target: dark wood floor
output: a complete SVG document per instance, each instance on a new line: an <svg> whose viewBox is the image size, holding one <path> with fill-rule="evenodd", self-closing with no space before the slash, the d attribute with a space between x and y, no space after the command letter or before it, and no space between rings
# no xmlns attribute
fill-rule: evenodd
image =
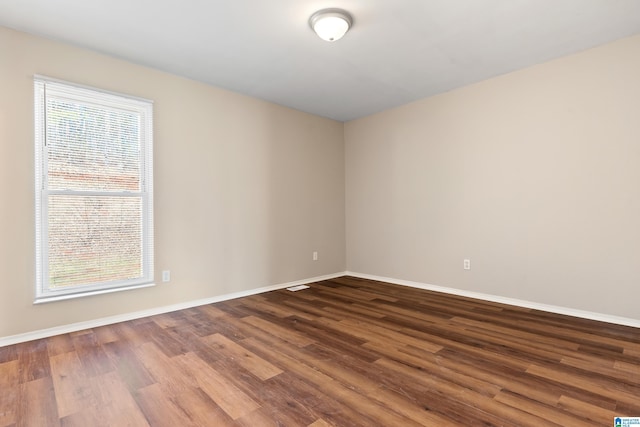
<svg viewBox="0 0 640 427"><path fill-rule="evenodd" d="M0 348L0 426L82 426L370 426L611 426L614 416L640 416L640 330L359 279L345 277L311 285L310 289L294 292L284 290Z"/></svg>

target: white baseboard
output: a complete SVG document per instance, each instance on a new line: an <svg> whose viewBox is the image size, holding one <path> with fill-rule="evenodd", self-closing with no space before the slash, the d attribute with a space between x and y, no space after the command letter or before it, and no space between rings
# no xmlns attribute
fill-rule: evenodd
<svg viewBox="0 0 640 427"><path fill-rule="evenodd" d="M347 271L346 275L360 278L373 280L439 292L472 298L532 309L581 318L622 325L640 328L640 319L633 319L563 307L533 302L488 294L474 292L410 281Z"/></svg>
<svg viewBox="0 0 640 427"><path fill-rule="evenodd" d="M640 320L615 316L563 307L492 295L398 279L347 271L292 282L274 285L197 300L108 317L49 328L0 338L0 347L58 335L146 317L224 301L290 287L328 280L344 276L350 276L450 294L521 307L610 323L640 328Z"/></svg>
<svg viewBox="0 0 640 427"><path fill-rule="evenodd" d="M345 272L338 273L269 286L202 299L160 307L87 321L70 324L14 335L4 337L0 337L0 347L73 332L141 318L185 309L229 300L299 285L322 281L344 276Z"/></svg>

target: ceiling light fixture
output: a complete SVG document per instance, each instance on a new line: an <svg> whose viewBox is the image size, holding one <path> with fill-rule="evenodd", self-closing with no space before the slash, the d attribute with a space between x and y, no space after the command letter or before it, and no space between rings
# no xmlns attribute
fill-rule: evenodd
<svg viewBox="0 0 640 427"><path fill-rule="evenodd" d="M341 9L331 8L333 9L324 9L317 12L312 15L309 20L309 24L319 37L327 41L332 42L341 39L352 25L352 18L349 13Z"/></svg>

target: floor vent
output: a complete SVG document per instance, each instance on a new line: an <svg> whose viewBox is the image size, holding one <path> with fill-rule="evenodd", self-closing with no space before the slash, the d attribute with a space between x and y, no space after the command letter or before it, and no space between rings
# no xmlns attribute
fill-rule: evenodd
<svg viewBox="0 0 640 427"><path fill-rule="evenodd" d="M298 291L309 288L309 286L307 285L296 285L298 286L294 286L286 288L288 290L293 292Z"/></svg>

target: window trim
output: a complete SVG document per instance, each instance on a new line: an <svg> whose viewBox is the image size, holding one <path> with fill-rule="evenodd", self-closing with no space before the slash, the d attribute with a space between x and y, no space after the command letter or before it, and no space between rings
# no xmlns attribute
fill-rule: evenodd
<svg viewBox="0 0 640 427"><path fill-rule="evenodd" d="M146 99L77 84L36 74L34 78L35 205L36 263L36 276L34 304L56 301L154 286L154 240L153 217L153 101ZM46 95L48 86L56 94L56 88L72 94L70 99L80 102L92 102L107 108L112 107L134 111L140 114L141 119L140 134L140 164L141 188L135 197L140 197L142 204L142 252L143 274L137 279L71 286L67 288L51 289L48 282L48 232L47 221L48 197L52 194L64 194L66 190L48 190L47 185L47 177L48 171L46 141ZM83 191L82 195L106 195L105 192L95 192ZM73 192L77 195L81 192Z"/></svg>

